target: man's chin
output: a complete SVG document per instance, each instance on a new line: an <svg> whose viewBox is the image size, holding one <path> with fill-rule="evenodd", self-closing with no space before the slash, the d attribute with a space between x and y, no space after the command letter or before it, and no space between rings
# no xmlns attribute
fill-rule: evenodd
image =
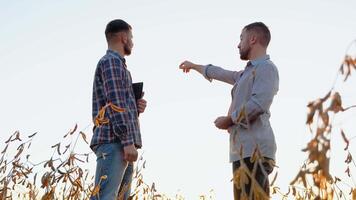
<svg viewBox="0 0 356 200"><path fill-rule="evenodd" d="M132 55L131 54L132 50L127 48L124 48L124 52L126 56Z"/></svg>
<svg viewBox="0 0 356 200"><path fill-rule="evenodd" d="M244 56L240 56L240 59L243 60L247 60L249 59Z"/></svg>

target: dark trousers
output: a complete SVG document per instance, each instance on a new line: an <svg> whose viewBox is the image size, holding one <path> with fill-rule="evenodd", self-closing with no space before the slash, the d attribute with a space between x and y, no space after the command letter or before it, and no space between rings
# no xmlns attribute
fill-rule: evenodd
<svg viewBox="0 0 356 200"><path fill-rule="evenodd" d="M263 167L267 175L262 171L260 164L257 164L257 170L255 176L255 178L258 183L263 189L269 197L269 185L268 174L270 174L273 170L273 166L271 166L269 162L266 161L270 160L272 159L266 158L262 164ZM234 195L234 200L241 200L242 190L245 189L247 196L249 195L251 188L251 179L249 178L248 184L245 184L245 187L241 186L243 187L239 189L235 186L235 182L233 187ZM244 162L251 173L252 173L254 166L254 162L250 162L250 157L244 159ZM235 172L241 165L240 161L237 161L233 162L233 172ZM252 194L252 199L254 199L253 195Z"/></svg>

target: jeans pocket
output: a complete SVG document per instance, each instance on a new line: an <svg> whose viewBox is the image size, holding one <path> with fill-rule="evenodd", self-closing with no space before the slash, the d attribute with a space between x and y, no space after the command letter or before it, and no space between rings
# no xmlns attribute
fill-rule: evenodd
<svg viewBox="0 0 356 200"><path fill-rule="evenodd" d="M101 159L107 160L105 159L110 159L111 156L115 150L115 148L114 144L100 144L97 148L95 153L97 157L97 161Z"/></svg>

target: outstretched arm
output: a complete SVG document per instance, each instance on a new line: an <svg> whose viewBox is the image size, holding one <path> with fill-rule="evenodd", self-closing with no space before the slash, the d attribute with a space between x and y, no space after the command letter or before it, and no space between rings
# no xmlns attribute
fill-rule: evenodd
<svg viewBox="0 0 356 200"><path fill-rule="evenodd" d="M192 69L198 72L204 76L207 80L212 81L213 79L228 83L229 84L234 85L238 79L239 79L242 72L243 71L238 71L240 72L226 70L220 67L215 66L211 65L203 65L195 64L189 61L184 61L184 62L180 64L179 68L183 70L183 72L188 73Z"/></svg>
<svg viewBox="0 0 356 200"><path fill-rule="evenodd" d="M179 66L179 68L183 70L183 72L188 73L192 69L198 72L203 75L204 74L205 66L193 63L189 61L186 61L182 62Z"/></svg>

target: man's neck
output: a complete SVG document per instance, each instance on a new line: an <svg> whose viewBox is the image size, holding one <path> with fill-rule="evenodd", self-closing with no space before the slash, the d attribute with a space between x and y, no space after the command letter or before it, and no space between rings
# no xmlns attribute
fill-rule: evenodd
<svg viewBox="0 0 356 200"><path fill-rule="evenodd" d="M109 43L108 48L109 49L116 52L123 58L125 57L124 48L122 46L118 45L110 45Z"/></svg>
<svg viewBox="0 0 356 200"><path fill-rule="evenodd" d="M262 57L266 55L266 49L264 48L257 48L253 50L251 50L250 54L249 58L250 56L249 60L254 60Z"/></svg>

